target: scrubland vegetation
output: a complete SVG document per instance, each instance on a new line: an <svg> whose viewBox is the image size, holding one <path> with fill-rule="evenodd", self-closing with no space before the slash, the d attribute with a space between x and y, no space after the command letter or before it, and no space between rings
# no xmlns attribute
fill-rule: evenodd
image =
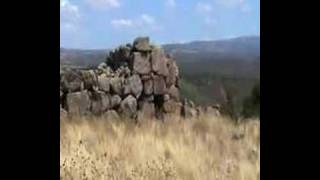
<svg viewBox="0 0 320 180"><path fill-rule="evenodd" d="M60 119L60 179L68 180L73 179L78 180L87 179L102 180L106 179L133 180L137 179L144 180L157 180L171 179L194 180L255 180L260 179L260 122L254 119L235 124L235 122L222 117L210 117L206 116L193 120L185 120L173 119L164 123L154 120L149 120L137 125L125 120L121 121L109 121L99 118L86 118Z"/></svg>

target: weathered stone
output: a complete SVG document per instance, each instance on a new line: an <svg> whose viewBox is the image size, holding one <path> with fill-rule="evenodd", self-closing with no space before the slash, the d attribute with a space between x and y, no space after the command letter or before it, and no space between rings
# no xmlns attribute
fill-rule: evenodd
<svg viewBox="0 0 320 180"><path fill-rule="evenodd" d="M104 70L108 67L106 63L104 62L103 62L99 64L97 68L98 69L103 71Z"/></svg>
<svg viewBox="0 0 320 180"><path fill-rule="evenodd" d="M103 113L103 117L108 120L120 120L120 117L118 113L114 110L109 110Z"/></svg>
<svg viewBox="0 0 320 180"><path fill-rule="evenodd" d="M64 92L73 92L82 91L84 89L84 85L80 74L78 71L70 70L69 71L65 71L61 77L60 84Z"/></svg>
<svg viewBox="0 0 320 180"><path fill-rule="evenodd" d="M185 118L187 119L191 118L195 118L198 114L198 113L195 107L193 102L191 100L187 100L185 99L182 107L182 111L181 115Z"/></svg>
<svg viewBox="0 0 320 180"><path fill-rule="evenodd" d="M122 95L123 87L123 81L121 77L114 77L110 79L110 85L112 92L121 96Z"/></svg>
<svg viewBox="0 0 320 180"><path fill-rule="evenodd" d="M121 102L120 107L120 111L122 115L129 118L133 118L136 115L137 111L137 100L131 95L128 96Z"/></svg>
<svg viewBox="0 0 320 180"><path fill-rule="evenodd" d="M149 37L141 37L134 40L133 45L122 46L109 52L106 63L101 63L96 69L88 70L71 70L60 66L60 108L79 114L92 114L108 116L117 112L121 115L132 118L139 118L139 116L149 116L147 119L152 116L162 119L167 114L181 114L182 105L178 103L179 99L179 88L178 84L179 78L179 74L177 65L171 56L165 54L164 50L158 47L149 44ZM195 109L191 102L187 102L185 114L194 113L187 108ZM78 92L76 97L72 92ZM78 100L81 103L71 103Z"/></svg>
<svg viewBox="0 0 320 180"><path fill-rule="evenodd" d="M141 80L139 76L140 75L135 74L130 77L126 79L124 87L124 93L125 95L129 94L133 94L135 97L139 98L141 94L143 89L143 85Z"/></svg>
<svg viewBox="0 0 320 180"><path fill-rule="evenodd" d="M121 101L121 97L118 95L115 95L111 96L110 102L111 104L110 103L111 107L111 108L115 108L120 105Z"/></svg>
<svg viewBox="0 0 320 180"><path fill-rule="evenodd" d="M71 115L84 115L88 113L91 105L90 99L87 91L84 91L80 92L76 92L67 94L67 98L66 99L68 111Z"/></svg>
<svg viewBox="0 0 320 180"><path fill-rule="evenodd" d="M133 55L133 70L138 73L141 74L148 74L151 70L150 55L148 54L143 54L139 52L134 52Z"/></svg>
<svg viewBox="0 0 320 180"><path fill-rule="evenodd" d="M139 37L135 39L133 43L133 49L136 51L150 51L151 49L150 45L149 44L149 37Z"/></svg>
<svg viewBox="0 0 320 180"><path fill-rule="evenodd" d="M151 79L147 80L146 79L143 83L143 90L144 94L149 95L153 93L153 80Z"/></svg>
<svg viewBox="0 0 320 180"><path fill-rule="evenodd" d="M109 78L105 76L107 75L103 74L99 76L98 77L98 85L100 90L107 93L110 92L110 78Z"/></svg>
<svg viewBox="0 0 320 180"><path fill-rule="evenodd" d="M104 63L99 64L96 70L97 74L99 75L103 74L108 77L111 76L112 72L112 70L109 65L108 67L107 64L103 62Z"/></svg>
<svg viewBox="0 0 320 180"><path fill-rule="evenodd" d="M160 76L155 75L153 78L153 91L155 95L162 95L166 93L166 86L164 78Z"/></svg>
<svg viewBox="0 0 320 180"><path fill-rule="evenodd" d="M96 115L99 115L105 111L110 108L110 100L108 95L103 92L99 91L97 92L92 92L91 95L91 101L92 103L91 108L91 112Z"/></svg>
<svg viewBox="0 0 320 180"><path fill-rule="evenodd" d="M115 75L116 76L121 77L119 76L123 77L127 77L131 75L131 70L127 67L122 66L116 70Z"/></svg>
<svg viewBox="0 0 320 180"><path fill-rule="evenodd" d="M141 75L141 80L144 81L152 79L151 75L147 74L145 75Z"/></svg>
<svg viewBox="0 0 320 180"><path fill-rule="evenodd" d="M167 94L165 94L163 98L164 99L164 103L165 102L170 100L170 96Z"/></svg>
<svg viewBox="0 0 320 180"><path fill-rule="evenodd" d="M96 86L97 88L98 82L97 84L97 79L96 75L93 70L89 70L85 71L81 71L81 74L82 80L84 83L84 88L89 90L94 89L95 89Z"/></svg>
<svg viewBox="0 0 320 180"><path fill-rule="evenodd" d="M176 84L177 83L177 79L179 76L178 66L177 66L176 62L171 59L169 59L167 64L168 68L168 76L166 78L166 83L168 87L169 87Z"/></svg>
<svg viewBox="0 0 320 180"><path fill-rule="evenodd" d="M152 50L151 57L152 70L158 74L159 75L168 76L167 60L163 49L159 48L156 48Z"/></svg>
<svg viewBox="0 0 320 180"><path fill-rule="evenodd" d="M179 91L178 88L176 88L173 84L168 90L168 95L169 93L170 97L176 101L179 101L180 97L179 95Z"/></svg>

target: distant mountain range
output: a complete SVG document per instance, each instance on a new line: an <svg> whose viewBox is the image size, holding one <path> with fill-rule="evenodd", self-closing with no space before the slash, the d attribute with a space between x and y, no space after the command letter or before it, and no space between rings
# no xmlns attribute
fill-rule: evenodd
<svg viewBox="0 0 320 180"><path fill-rule="evenodd" d="M190 55L197 54L207 54L211 56L209 57L215 59L220 58L231 57L240 59L245 60L256 60L260 55L260 37L256 36L244 36L246 37L241 37L229 39L213 41L194 41L189 43L179 44L172 44L164 45L164 49L169 53L178 54L186 54Z"/></svg>
<svg viewBox="0 0 320 180"><path fill-rule="evenodd" d="M241 37L229 39L212 41L194 41L189 43L175 44L168 44L162 45L166 52L173 54L176 59L179 63L192 62L202 63L216 61L214 62L225 61L240 61L255 62L260 61L260 36L244 36L246 37ZM78 49L70 49L60 48L60 63L65 64L69 64L81 66L96 65L101 62L105 61L109 49L86 50Z"/></svg>

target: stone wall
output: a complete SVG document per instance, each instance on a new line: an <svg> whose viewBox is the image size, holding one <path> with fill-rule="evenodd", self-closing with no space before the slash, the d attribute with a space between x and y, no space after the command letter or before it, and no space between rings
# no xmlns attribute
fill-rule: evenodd
<svg viewBox="0 0 320 180"><path fill-rule="evenodd" d="M138 118L142 117L162 119L168 115L194 114L194 111L190 112L184 108L183 103L180 102L179 85L179 70L177 64L171 56L166 54L162 48L149 44L149 37L139 37L134 40L133 44L128 44L111 51L107 57L106 62L101 64L95 69L60 69L60 112L69 116L80 115L93 115L104 116L114 118L122 117L133 118Z"/></svg>

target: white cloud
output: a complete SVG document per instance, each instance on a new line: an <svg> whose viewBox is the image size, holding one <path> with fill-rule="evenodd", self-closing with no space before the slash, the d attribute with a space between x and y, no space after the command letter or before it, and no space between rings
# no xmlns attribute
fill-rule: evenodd
<svg viewBox="0 0 320 180"><path fill-rule="evenodd" d="M75 21L80 17L80 13L78 8L79 7L73 4L68 0L60 0L60 17L62 21Z"/></svg>
<svg viewBox="0 0 320 180"><path fill-rule="evenodd" d="M135 18L131 19L122 18L120 19L115 19L111 21L111 25L115 28L134 28L141 27L154 29L155 28L159 26L156 26L156 22L155 18L150 15L146 14L143 14Z"/></svg>
<svg viewBox="0 0 320 180"><path fill-rule="evenodd" d="M196 12L198 12L200 14L203 21L205 25L209 26L213 26L216 25L217 21L217 20L214 15L212 3L198 2L195 7Z"/></svg>
<svg viewBox="0 0 320 180"><path fill-rule="evenodd" d="M111 25L116 28L132 27L133 25L133 21L129 19L116 19L111 21Z"/></svg>
<svg viewBox="0 0 320 180"><path fill-rule="evenodd" d="M67 32L74 32L77 27L79 22L80 16L80 12L78 6L72 3L68 0L60 0L60 30L62 33Z"/></svg>
<svg viewBox="0 0 320 180"><path fill-rule="evenodd" d="M155 23L155 19L151 16L147 14L142 14L141 17L142 22L148 24L154 24Z"/></svg>
<svg viewBox="0 0 320 180"><path fill-rule="evenodd" d="M196 11L200 13L208 13L212 12L213 9L211 4L208 3L198 2L196 6Z"/></svg>
<svg viewBox="0 0 320 180"><path fill-rule="evenodd" d="M91 6L96 9L100 9L104 10L106 9L117 8L121 6L120 0L86 0L87 3Z"/></svg>
<svg viewBox="0 0 320 180"><path fill-rule="evenodd" d="M176 4L175 0L166 0L165 5L168 7L173 8L177 5Z"/></svg>

